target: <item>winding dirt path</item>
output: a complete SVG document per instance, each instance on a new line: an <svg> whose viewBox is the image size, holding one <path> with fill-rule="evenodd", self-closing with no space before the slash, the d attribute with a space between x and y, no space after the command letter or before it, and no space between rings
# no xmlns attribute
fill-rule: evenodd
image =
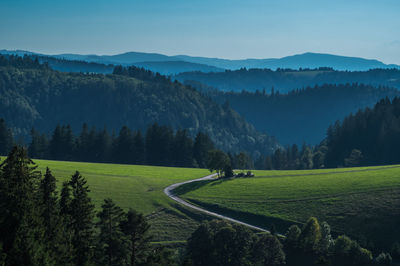
<svg viewBox="0 0 400 266"><path fill-rule="evenodd" d="M178 187L184 184L195 182L197 182L207 180L213 180L217 174L213 174L200 178L191 180L170 185L164 189L164 193L170 198L179 203L194 210L199 211L218 218L230 221L231 222L240 224L250 228L253 229L264 232L269 232L268 230L237 220L217 213L213 212L207 210L194 205L180 198L173 193L173 190Z"/></svg>

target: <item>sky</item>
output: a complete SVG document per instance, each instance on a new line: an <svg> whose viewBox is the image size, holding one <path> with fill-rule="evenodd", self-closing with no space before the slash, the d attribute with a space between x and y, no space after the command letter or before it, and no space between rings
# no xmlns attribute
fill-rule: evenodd
<svg viewBox="0 0 400 266"><path fill-rule="evenodd" d="M35 0L0 0L0 49L18 49L50 54L69 53L109 55L132 51L143 52L153 52L171 55L183 54L195 56L215 57L232 59L255 58L275 58L307 52L317 52L377 59L387 63L400 64L400 0L329 0L228 0L89 0L55 0L49 1Z"/></svg>

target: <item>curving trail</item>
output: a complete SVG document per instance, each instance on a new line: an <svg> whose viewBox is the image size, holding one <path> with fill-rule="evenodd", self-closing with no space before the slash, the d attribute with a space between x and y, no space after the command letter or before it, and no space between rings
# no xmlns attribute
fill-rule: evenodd
<svg viewBox="0 0 400 266"><path fill-rule="evenodd" d="M229 217L213 212L207 210L196 206L180 198L173 193L173 190L178 187L184 184L201 181L215 179L216 174L212 174L207 176L200 178L187 181L170 185L164 189L164 193L170 198L179 203L190 208L207 214L218 218L227 220L231 222L240 224L253 229L264 232L269 232L268 230L249 224Z"/></svg>

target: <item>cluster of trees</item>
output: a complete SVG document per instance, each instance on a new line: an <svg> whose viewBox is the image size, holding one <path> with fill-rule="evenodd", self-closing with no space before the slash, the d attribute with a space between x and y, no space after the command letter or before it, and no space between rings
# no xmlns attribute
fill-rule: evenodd
<svg viewBox="0 0 400 266"><path fill-rule="evenodd" d="M390 254L382 252L374 258L370 251L362 247L355 241L344 235L339 236L335 239L332 237L330 227L326 222L320 224L316 218L311 217L301 229L296 225L292 225L287 231L285 236L276 235L274 232L262 234L257 234L241 225L231 224L227 222L214 220L210 222L205 222L190 236L187 246L186 265L268 265L272 266L285 265L307 266L312 265L348 266L353 265L392 265L392 258Z"/></svg>
<svg viewBox="0 0 400 266"><path fill-rule="evenodd" d="M229 223L223 220L212 220L214 221L202 223L196 231L190 237L187 244L187 250L186 265L193 265L203 266L214 265L269 265L273 266L278 265L284 265L285 261L285 255L282 249L282 245L276 236L267 234L263 235L258 235L242 225L234 224Z"/></svg>
<svg viewBox="0 0 400 266"><path fill-rule="evenodd" d="M309 169L313 169L324 168L325 153L322 147L315 147L309 146L304 144L301 149L295 144L293 144L285 149L281 148L277 149L273 154L265 156L261 156L256 160L255 165L256 169L275 170L290 170Z"/></svg>
<svg viewBox="0 0 400 266"><path fill-rule="evenodd" d="M254 125L258 130L277 137L280 143L285 146L293 144L302 145L304 142L310 144L315 145L321 142L326 136L326 129L337 120L341 120L350 114L367 107L372 107L381 99L387 97L392 98L400 96L400 91L394 88L382 87L374 87L370 85L354 84L326 84L294 90L284 94L274 90L270 93L263 91L250 92L246 91L238 92L223 92L215 90L205 93L218 103L229 102L230 107L239 113L248 121Z"/></svg>
<svg viewBox="0 0 400 266"><path fill-rule="evenodd" d="M131 209L127 213L113 203L112 199L105 199L100 211L96 215L93 203L88 195L89 189L85 179L77 171L70 180L63 183L60 193L56 191L56 179L48 168L43 176L36 168L36 165L28 158L26 149L19 147L14 147L0 167L0 265L149 265L170 265L172 261L171 252L152 247L149 242L151 237L148 233L149 226L143 216Z"/></svg>
<svg viewBox="0 0 400 266"><path fill-rule="evenodd" d="M47 63L40 63L38 57L33 58L30 56L26 55L22 57L21 56L11 55L0 55L0 66L5 67L10 67L8 66L19 68L24 68L45 69L49 69L49 67Z"/></svg>
<svg viewBox="0 0 400 266"><path fill-rule="evenodd" d="M42 159L67 160L94 162L105 162L129 164L141 164L186 167L199 167L206 168L208 160L208 152L214 148L214 144L206 134L199 132L193 140L187 130L178 130L175 132L169 127L156 124L149 126L144 134L139 130L133 131L125 126L121 128L118 135L110 135L106 129L97 131L94 127L90 129L85 123L79 135L74 135L70 125L56 127L50 139L49 140L45 134L41 134L35 130L32 130L32 138L29 148L30 157Z"/></svg>
<svg viewBox="0 0 400 266"><path fill-rule="evenodd" d="M139 79L145 81L168 83L171 83L171 79L169 77L162 75L161 74L157 72L155 73L149 70L147 70L142 67L131 66L125 67L119 65L114 68L113 73L113 74L118 75L123 75L128 76Z"/></svg>
<svg viewBox="0 0 400 266"><path fill-rule="evenodd" d="M125 125L130 128L139 129L143 131L150 125L156 123L170 126L173 130L186 129L191 136L195 136L201 130L210 137L217 147L226 151L237 152L245 150L251 154L256 153L270 153L278 144L275 139L259 132L242 117L230 108L222 106L190 87L177 82L172 81L168 78L140 68L132 67L125 68L120 66L114 69L114 74L72 73L64 73L55 71L48 67L29 57L0 56L0 113L12 129L17 138L29 139L30 130L34 127L41 132L50 132L61 122L70 124L72 128L80 128L84 122L102 129L106 125L109 130L118 130Z"/></svg>
<svg viewBox="0 0 400 266"><path fill-rule="evenodd" d="M284 249L287 259L287 265L336 265L340 266L355 265L391 265L392 261L391 254L383 252L377 255L374 260L372 252L360 246L357 242L342 234L335 239L331 235L330 225L325 222L319 223L316 218L311 217L301 229L296 225L291 226L286 233L284 241Z"/></svg>

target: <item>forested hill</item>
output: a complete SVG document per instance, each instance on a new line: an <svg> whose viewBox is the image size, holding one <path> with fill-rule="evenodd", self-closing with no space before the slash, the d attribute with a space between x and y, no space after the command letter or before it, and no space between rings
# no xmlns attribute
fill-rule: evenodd
<svg viewBox="0 0 400 266"><path fill-rule="evenodd" d="M331 84L361 83L376 86L386 86L400 88L400 69L375 69L367 71L356 71L352 72L346 71L338 71L328 68L322 68L310 70L308 69L304 70L279 69L275 71L268 69L243 69L233 71L227 70L224 72L212 73L192 72L182 73L173 77L184 83L195 81L220 90L227 91L240 91L244 90L256 92L256 90L270 92L272 88L278 90L282 93L288 92L296 88L304 88L310 86L312 87L316 85Z"/></svg>
<svg viewBox="0 0 400 266"><path fill-rule="evenodd" d="M227 106L224 107L203 96L194 89L176 82L171 82L168 78L135 67L125 68L117 68L114 74L105 75L99 74L67 73L58 72L27 57L0 57L0 115L5 119L16 135L27 136L32 126L43 132L51 132L57 124L70 124L73 130L78 131L84 122L102 129L105 125L109 129L117 130L125 125L133 129L146 129L148 125L155 123L170 126L175 129L187 129L193 135L200 131L207 133L217 146L227 151L235 151L244 150L255 152L267 153L277 147L276 139L259 133L239 115Z"/></svg>
<svg viewBox="0 0 400 266"><path fill-rule="evenodd" d="M260 92L254 93L249 92L233 93L226 93L218 91L211 91L207 94L219 103L229 102L230 106L255 126L258 130L268 132L274 136L277 136L281 144L296 144L300 145L305 142L309 144L318 144L326 135L326 130L328 126L338 120L342 120L346 116L366 107L371 107L382 98L389 97L400 96L400 92L396 89L383 87L379 88L367 85L353 84L348 84L344 85L325 85L293 91L287 94L265 94Z"/></svg>

